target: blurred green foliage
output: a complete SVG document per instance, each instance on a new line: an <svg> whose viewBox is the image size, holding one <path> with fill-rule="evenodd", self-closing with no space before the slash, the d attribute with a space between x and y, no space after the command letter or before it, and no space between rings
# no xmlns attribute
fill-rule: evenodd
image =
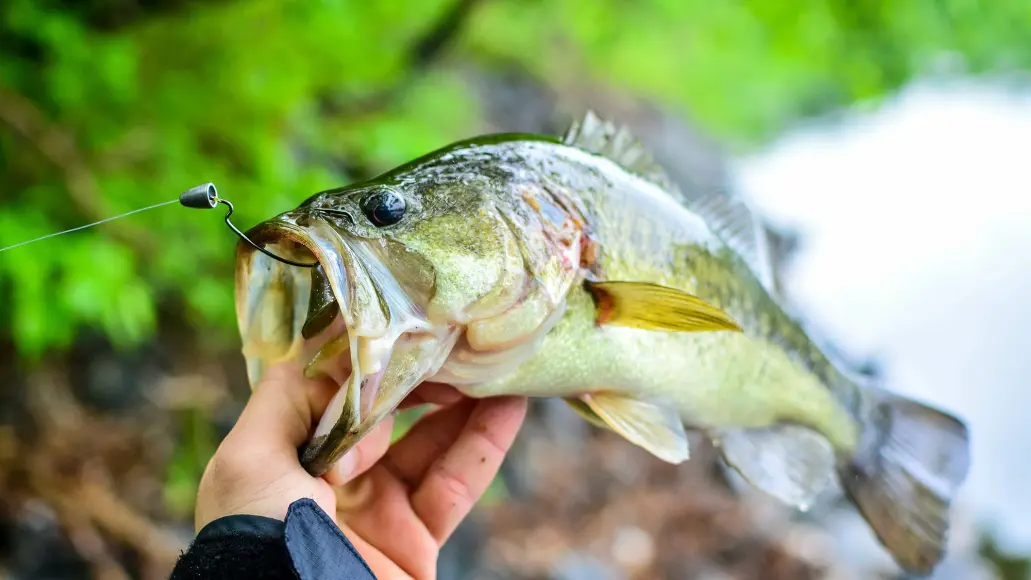
<svg viewBox="0 0 1031 580"><path fill-rule="evenodd" d="M1031 577L1031 558L1023 555L1015 555L1000 548L998 540L997 530L987 530L984 534L979 543L978 551L980 555L992 564L999 580L1026 580Z"/></svg>
<svg viewBox="0 0 1031 580"><path fill-rule="evenodd" d="M523 69L562 93L574 93L587 82L618 87L658 102L729 143L744 147L762 142L798 118L885 94L932 67L943 54L957 55L970 72L1028 68L1031 57L1025 34L1031 27L1031 4L1023 0L782 1L618 0L464 0L470 11L443 63L425 67L417 48L456 4L452 1L261 0L135 3L124 0L4 0L0 7L0 246L175 197L181 190L210 179L238 206L237 221L243 227L287 209L313 193L389 167L483 128L480 105L454 65ZM100 328L119 346L130 347L154 332L158 304L177 309L205 338L231 345L235 337L232 268L234 239L217 215L193 214L173 205L77 234L0 254L0 322L26 359L67 347L84 324Z"/></svg>
<svg viewBox="0 0 1031 580"><path fill-rule="evenodd" d="M217 436L213 424L203 410L193 407L179 410L180 428L180 440L166 466L164 491L165 507L170 514L188 520L193 515L199 482L210 458L214 454L217 443Z"/></svg>

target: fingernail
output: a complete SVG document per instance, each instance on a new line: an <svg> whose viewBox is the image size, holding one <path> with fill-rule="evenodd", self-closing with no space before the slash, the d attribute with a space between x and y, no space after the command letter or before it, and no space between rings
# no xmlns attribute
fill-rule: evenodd
<svg viewBox="0 0 1031 580"><path fill-rule="evenodd" d="M356 454L353 450L348 452L338 460L334 468L337 477L342 481L346 481L354 472L357 466L357 459Z"/></svg>

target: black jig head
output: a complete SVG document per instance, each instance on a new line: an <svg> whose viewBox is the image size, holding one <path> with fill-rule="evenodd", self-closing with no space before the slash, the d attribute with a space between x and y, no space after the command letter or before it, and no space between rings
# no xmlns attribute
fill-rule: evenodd
<svg viewBox="0 0 1031 580"><path fill-rule="evenodd" d="M230 217L234 211L234 206L228 200L218 197L214 184L209 182L192 188L182 193L179 198L180 204L187 208L204 209L215 209L219 203L227 205L228 209L225 219L227 226L243 240L256 249L276 260L294 266L311 268L320 265L317 261L313 263L301 263L277 256L252 241L231 223Z"/></svg>

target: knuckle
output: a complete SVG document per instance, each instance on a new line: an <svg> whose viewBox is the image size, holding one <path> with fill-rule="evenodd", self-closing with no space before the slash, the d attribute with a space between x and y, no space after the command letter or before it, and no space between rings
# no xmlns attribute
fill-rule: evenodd
<svg viewBox="0 0 1031 580"><path fill-rule="evenodd" d="M476 501L477 495L471 486L464 474L451 468L445 463L438 468L435 475L439 485L445 493L465 504L470 505Z"/></svg>
<svg viewBox="0 0 1031 580"><path fill-rule="evenodd" d="M254 465L262 465L261 458L256 458L253 453L242 453L231 447L220 447L210 459L201 480L206 483L209 489L218 496L227 496L239 492L242 488L255 486L267 481L267 475L263 474L261 470L255 470Z"/></svg>
<svg viewBox="0 0 1031 580"><path fill-rule="evenodd" d="M212 479L221 480L232 480L242 478L246 469L246 465L236 453L228 452L223 449L218 449L209 462L207 470L211 475Z"/></svg>
<svg viewBox="0 0 1031 580"><path fill-rule="evenodd" d="M492 430L488 424L481 422L474 425L471 434L479 448L483 448L487 454L499 457L504 456L508 451L507 447L494 430Z"/></svg>

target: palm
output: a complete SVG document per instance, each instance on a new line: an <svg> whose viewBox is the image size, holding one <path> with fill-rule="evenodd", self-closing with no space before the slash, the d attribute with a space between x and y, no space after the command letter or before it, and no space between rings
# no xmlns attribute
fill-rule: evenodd
<svg viewBox="0 0 1031 580"><path fill-rule="evenodd" d="M452 388L437 384L423 384L408 397L401 407L427 403L444 405L426 415L400 440L391 447L392 417L381 422L325 476L314 478L299 463L297 450L308 438L339 386L326 379L296 379L301 370L292 362L272 367L208 465L201 482L195 519L198 530L217 518L232 514L251 514L283 519L291 502L304 497L312 498L326 513L331 514L379 578L435 578L438 550L487 488L520 427L526 410L526 399L505 397L477 400L464 398Z"/></svg>
<svg viewBox="0 0 1031 580"><path fill-rule="evenodd" d="M400 440L388 449L379 439L389 440L389 428L380 428L367 447L363 440L359 470L369 454L378 460L358 478L343 486L332 486L337 522L379 578L435 578L438 550L489 486L522 421L526 404L524 399L490 399L481 401L465 400L427 414ZM377 442L385 453L368 453Z"/></svg>

